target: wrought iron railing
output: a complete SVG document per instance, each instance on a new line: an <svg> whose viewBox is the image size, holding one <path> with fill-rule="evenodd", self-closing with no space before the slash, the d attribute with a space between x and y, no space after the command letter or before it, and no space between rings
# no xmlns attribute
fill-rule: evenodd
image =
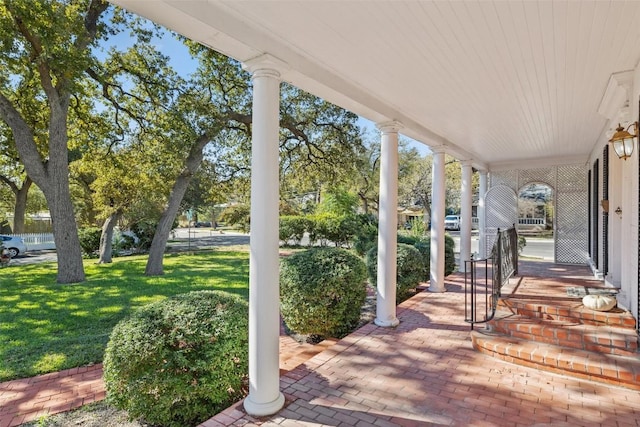
<svg viewBox="0 0 640 427"><path fill-rule="evenodd" d="M499 229L489 258L465 261L465 321L471 324L472 330L475 323L485 323L493 319L501 293L502 288L512 276L518 274L518 237L515 225L511 228L503 231Z"/></svg>

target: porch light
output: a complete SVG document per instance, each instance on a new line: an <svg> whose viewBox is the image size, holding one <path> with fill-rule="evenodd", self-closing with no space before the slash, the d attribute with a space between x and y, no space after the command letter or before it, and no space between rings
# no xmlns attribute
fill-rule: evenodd
<svg viewBox="0 0 640 427"><path fill-rule="evenodd" d="M609 141L613 146L615 152L618 157L625 160L632 155L634 147L634 138L638 137L639 126L637 121L628 126L626 130L619 124L616 132ZM634 133L632 134L627 131L634 125Z"/></svg>

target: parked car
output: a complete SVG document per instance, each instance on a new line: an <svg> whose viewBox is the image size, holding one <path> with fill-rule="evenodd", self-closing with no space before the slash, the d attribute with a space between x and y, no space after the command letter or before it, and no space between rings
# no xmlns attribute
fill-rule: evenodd
<svg viewBox="0 0 640 427"><path fill-rule="evenodd" d="M446 230L460 230L460 216L456 215L448 215L445 217L445 221L444 226Z"/></svg>
<svg viewBox="0 0 640 427"><path fill-rule="evenodd" d="M23 254L28 250L22 238L6 235L0 235L0 242L5 249L7 250L9 255L13 258L17 257L18 255Z"/></svg>

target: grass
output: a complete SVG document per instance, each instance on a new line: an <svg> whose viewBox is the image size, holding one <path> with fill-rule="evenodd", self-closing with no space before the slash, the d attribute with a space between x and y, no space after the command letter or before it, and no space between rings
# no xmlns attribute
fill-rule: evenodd
<svg viewBox="0 0 640 427"><path fill-rule="evenodd" d="M164 276L148 277L144 275L147 256L116 258L112 264L96 264L95 260L85 260L86 281L78 284L62 285L56 283L56 263L48 263L18 266L14 265L0 270L0 381L26 377L101 362L110 333L115 324L134 309L148 303L193 290L214 289L240 294L248 300L248 253L243 251L208 251L192 255L182 254L164 255Z"/></svg>

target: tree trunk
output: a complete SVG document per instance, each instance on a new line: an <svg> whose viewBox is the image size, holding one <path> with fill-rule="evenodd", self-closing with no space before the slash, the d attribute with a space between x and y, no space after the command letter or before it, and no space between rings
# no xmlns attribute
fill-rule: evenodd
<svg viewBox="0 0 640 427"><path fill-rule="evenodd" d="M150 248L148 260L145 271L145 275L150 276L163 275L163 259L164 253L173 222L177 215L183 198L193 175L197 170L201 163L203 158L203 149L210 140L210 136L205 134L199 137L192 147L188 156L185 162L185 167L183 171L176 180L170 194L167 206L160 219Z"/></svg>
<svg viewBox="0 0 640 427"><path fill-rule="evenodd" d="M27 202L28 193L33 181L27 176L21 188L16 191L15 196L14 220L13 233L15 234L20 234L25 233L25 218Z"/></svg>
<svg viewBox="0 0 640 427"><path fill-rule="evenodd" d="M50 141L49 160L46 165L46 183L36 183L42 190L45 195L50 209L57 255L58 259L58 270L57 279L58 283L73 283L85 281L85 277L80 243L73 205L71 199L68 175L69 177L67 138L67 108L52 108L50 127Z"/></svg>
<svg viewBox="0 0 640 427"><path fill-rule="evenodd" d="M112 263L112 246L113 232L116 225L121 215L120 211L116 211L109 216L105 221L103 225L101 234L98 264L108 263Z"/></svg>

